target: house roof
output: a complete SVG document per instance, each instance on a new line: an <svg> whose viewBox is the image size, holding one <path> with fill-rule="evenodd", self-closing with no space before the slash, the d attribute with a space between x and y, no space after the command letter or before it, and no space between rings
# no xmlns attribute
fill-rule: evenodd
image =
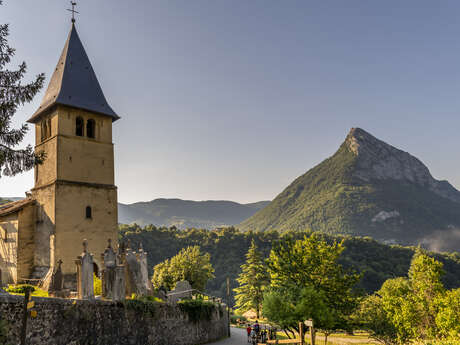
<svg viewBox="0 0 460 345"><path fill-rule="evenodd" d="M21 210L26 206L30 204L35 203L35 200L31 198L28 198L21 200L4 204L0 205L0 216L4 216L13 213L17 212Z"/></svg>
<svg viewBox="0 0 460 345"><path fill-rule="evenodd" d="M71 29L57 65L49 83L46 93L39 108L27 122L34 123L39 119L41 114L50 108L55 105L64 105L89 111L112 117L112 122L120 118L113 110L108 103L104 95L97 78L81 41L78 35L75 25L73 23Z"/></svg>

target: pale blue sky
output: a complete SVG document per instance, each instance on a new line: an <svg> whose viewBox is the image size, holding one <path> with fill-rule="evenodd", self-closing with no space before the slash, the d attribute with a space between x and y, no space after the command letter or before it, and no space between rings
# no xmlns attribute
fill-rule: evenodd
<svg viewBox="0 0 460 345"><path fill-rule="evenodd" d="M453 0L372 1L238 0L173 0L99 1L80 0L78 4L77 28L109 103L123 118L114 124L116 178L120 202L132 202L163 197L175 197L198 200L221 199L249 202L273 198L295 178L335 152L351 127L362 127L381 139L415 155L427 164L435 178L448 180L460 189L459 131L460 127L460 2ZM11 23L10 43L17 49L18 60L26 60L31 75L44 71L49 78L55 66L70 28L69 5L65 0L6 0L0 10L0 23ZM33 175L29 172L18 178L0 178L0 196L16 196L33 187ZM18 124L26 120L39 105L43 92L33 103L21 109L15 118ZM32 131L26 142L33 143Z"/></svg>

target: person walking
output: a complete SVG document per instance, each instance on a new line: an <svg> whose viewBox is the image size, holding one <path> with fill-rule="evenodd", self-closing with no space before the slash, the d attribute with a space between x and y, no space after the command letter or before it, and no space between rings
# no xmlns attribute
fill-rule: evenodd
<svg viewBox="0 0 460 345"><path fill-rule="evenodd" d="M252 329L250 325L251 324L247 324L247 329L246 327L247 333L247 342L250 343L251 341L251 333Z"/></svg>

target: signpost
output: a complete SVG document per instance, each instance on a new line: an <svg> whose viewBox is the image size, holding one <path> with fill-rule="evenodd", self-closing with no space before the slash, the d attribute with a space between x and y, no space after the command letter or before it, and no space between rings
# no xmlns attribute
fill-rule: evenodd
<svg viewBox="0 0 460 345"><path fill-rule="evenodd" d="M314 327L313 320L305 320L304 322L305 326L306 326L310 328L310 343L311 345L315 345L315 332Z"/></svg>
<svg viewBox="0 0 460 345"><path fill-rule="evenodd" d="M31 301L31 295L30 297L31 289L27 287L26 289L25 287L25 293L23 307L23 316L21 333L20 337L21 343L21 345L26 345L27 323L28 314L28 310L34 307L35 303L34 301Z"/></svg>

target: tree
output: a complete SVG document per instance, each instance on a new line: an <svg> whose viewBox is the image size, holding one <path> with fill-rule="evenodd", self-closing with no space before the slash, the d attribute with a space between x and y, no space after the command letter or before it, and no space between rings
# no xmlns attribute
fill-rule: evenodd
<svg viewBox="0 0 460 345"><path fill-rule="evenodd" d="M21 82L25 75L27 69L25 61L21 63L18 69L13 71L6 69L6 65L10 62L15 53L15 49L9 46L7 40L9 33L9 24L0 25L0 175L13 176L17 174L31 169L36 164L41 163L44 158L44 153L42 152L35 154L30 144L24 149L14 149L23 139L28 130L27 124L23 124L20 129L15 129L11 128L12 118L20 105L30 102L43 86L44 80L44 74L39 74L33 82L23 85Z"/></svg>
<svg viewBox="0 0 460 345"><path fill-rule="evenodd" d="M353 273L347 273L338 262L340 255L344 251L343 241L339 243L335 241L331 245L321 239L320 235L314 234L309 237L295 241L287 239L272 248L268 261L268 265L271 281L271 291L277 291L289 301L289 295L286 291L291 291L292 296L300 295L298 291L304 291L304 288L310 288L319 293L323 296L328 315L327 322L323 322L323 330L327 336L332 331L338 329L351 330L350 316L358 304L353 288L360 279L360 275ZM293 310L307 298L297 300L292 298ZM304 319L298 319L297 322L304 321ZM322 320L314 320L317 324Z"/></svg>
<svg viewBox="0 0 460 345"><path fill-rule="evenodd" d="M438 312L436 316L436 324L439 331L439 335L445 338L449 339L455 339L459 340L460 336L460 289L453 290L447 291L444 295L439 297L437 302L438 308Z"/></svg>
<svg viewBox="0 0 460 345"><path fill-rule="evenodd" d="M186 280L191 284L192 288L202 291L205 289L207 281L212 278L214 278L214 270L210 262L210 257L209 253L202 254L199 246L191 246L181 250L177 255L155 266L152 281L155 288L165 287L169 290L174 289L175 285L178 281Z"/></svg>
<svg viewBox="0 0 460 345"><path fill-rule="evenodd" d="M442 339L449 339L456 343L460 340L460 293L456 290L446 291L441 281L443 270L442 263L429 256L418 248L413 257L407 278L401 278L389 279L384 283L379 291L366 299L360 307L360 316L363 321L363 328L369 331L373 337L389 344L407 344L416 341L430 341Z"/></svg>
<svg viewBox="0 0 460 345"><path fill-rule="evenodd" d="M359 325L364 329L370 330L370 337L387 345L397 345L397 330L396 328L385 311L382 304L382 297L375 295L370 295L363 299L355 315L357 325Z"/></svg>
<svg viewBox="0 0 460 345"><path fill-rule="evenodd" d="M332 312L327 305L326 299L323 293L311 287L306 287L302 288L292 285L291 288L277 288L271 289L264 295L263 308L263 314L268 319L281 327L289 338L295 338L294 331L299 332L298 326L300 321L311 319L315 321L315 327L322 329L328 329L334 324L334 317Z"/></svg>
<svg viewBox="0 0 460 345"><path fill-rule="evenodd" d="M442 263L427 255L421 249L417 249L412 260L408 275L411 287L411 295L417 310L417 333L419 337L429 339L435 338L438 332L435 320L437 312L437 300L445 291L441 278L444 273Z"/></svg>
<svg viewBox="0 0 460 345"><path fill-rule="evenodd" d="M246 255L246 262L241 267L242 271L237 279L239 287L234 289L237 309L242 312L245 312L249 310L255 310L256 312L257 318L259 318L260 310L263 300L263 294L265 289L269 282L269 277L266 266L261 254L258 250L254 240L252 240L251 245Z"/></svg>

